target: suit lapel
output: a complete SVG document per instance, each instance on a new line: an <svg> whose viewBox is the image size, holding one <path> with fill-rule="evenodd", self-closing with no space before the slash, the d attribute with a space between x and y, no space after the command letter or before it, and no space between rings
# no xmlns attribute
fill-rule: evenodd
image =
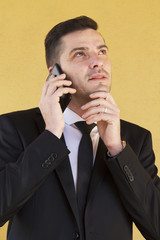
<svg viewBox="0 0 160 240"><path fill-rule="evenodd" d="M92 196L95 191L97 187L101 182L103 179L107 169L106 165L104 161L104 155L107 150L107 149L103 142L101 138L100 138L97 151L95 162L93 169L92 176L91 175L91 180L88 195L88 201L91 196Z"/></svg>
<svg viewBox="0 0 160 240"><path fill-rule="evenodd" d="M57 176L58 177L63 189L68 201L74 215L78 225L79 225L79 217L77 203L75 189L74 184L71 167L70 164L69 157L68 157L63 161L55 170L55 172ZM39 109L37 109L37 122L40 133L45 130L45 124ZM62 134L61 140L65 143L64 137Z"/></svg>
<svg viewBox="0 0 160 240"><path fill-rule="evenodd" d="M79 224L79 216L77 203L76 194L75 190L73 177L71 168L70 163L69 157L67 157L55 170L60 181L64 191L69 203L72 210L76 219L78 226ZM65 142L63 134L61 139Z"/></svg>
<svg viewBox="0 0 160 240"><path fill-rule="evenodd" d="M70 165L69 158L66 158L63 162L63 163L58 166L55 171L56 171L58 177L60 181L66 196L70 206L74 215L78 225L79 225L79 218L77 205L76 196L73 180L71 169Z"/></svg>

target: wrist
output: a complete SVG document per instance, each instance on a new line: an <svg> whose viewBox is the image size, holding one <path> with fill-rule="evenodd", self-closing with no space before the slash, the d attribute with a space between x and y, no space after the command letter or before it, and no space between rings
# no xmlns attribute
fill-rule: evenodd
<svg viewBox="0 0 160 240"><path fill-rule="evenodd" d="M117 156L120 152L122 152L126 146L126 141L121 141L120 144L116 145L117 146L108 147L108 152L107 153L109 157L113 157Z"/></svg>
<svg viewBox="0 0 160 240"><path fill-rule="evenodd" d="M53 134L60 139L62 135L63 129L58 128L57 126L57 128L51 127L47 127L47 125L45 129L49 131Z"/></svg>

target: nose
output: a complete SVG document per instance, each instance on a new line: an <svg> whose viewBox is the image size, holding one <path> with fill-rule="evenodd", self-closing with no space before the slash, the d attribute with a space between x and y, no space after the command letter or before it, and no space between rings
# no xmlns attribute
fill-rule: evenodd
<svg viewBox="0 0 160 240"><path fill-rule="evenodd" d="M103 68L103 61L100 55L95 54L91 56L90 55L89 63L89 67L90 69L99 68Z"/></svg>

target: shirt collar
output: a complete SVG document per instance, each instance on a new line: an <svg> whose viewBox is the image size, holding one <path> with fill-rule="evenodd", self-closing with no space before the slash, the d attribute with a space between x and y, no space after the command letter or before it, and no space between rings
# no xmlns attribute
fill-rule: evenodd
<svg viewBox="0 0 160 240"><path fill-rule="evenodd" d="M75 128L77 128L75 125L76 122L81 121L86 121L77 114L73 111L67 107L63 113L64 120L66 125L69 125ZM98 133L98 130L96 125L92 130L92 132L97 133Z"/></svg>
<svg viewBox="0 0 160 240"><path fill-rule="evenodd" d="M70 109L68 108L66 108L63 114L65 123L68 125L71 125L75 123L76 122L80 121L84 121L84 119L83 119L77 114Z"/></svg>

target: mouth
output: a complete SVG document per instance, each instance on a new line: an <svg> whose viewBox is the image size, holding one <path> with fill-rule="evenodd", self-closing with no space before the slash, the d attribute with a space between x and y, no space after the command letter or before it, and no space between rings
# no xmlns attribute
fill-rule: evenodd
<svg viewBox="0 0 160 240"><path fill-rule="evenodd" d="M89 81L104 81L105 79L105 82L107 78L105 74L101 73L96 73L98 74L94 74L89 77Z"/></svg>

